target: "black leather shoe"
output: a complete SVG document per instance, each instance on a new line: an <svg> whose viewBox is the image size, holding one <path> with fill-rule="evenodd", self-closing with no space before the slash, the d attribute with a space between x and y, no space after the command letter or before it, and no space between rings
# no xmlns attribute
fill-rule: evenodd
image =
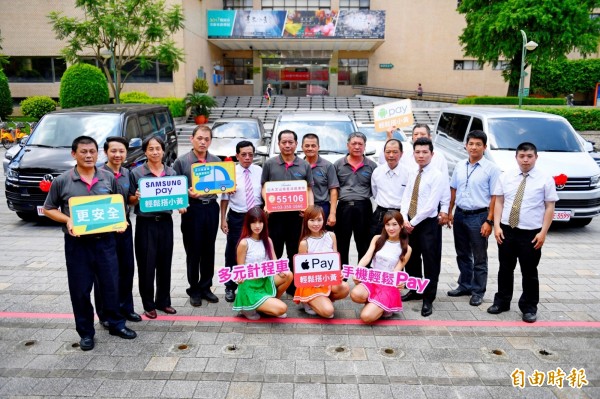
<svg viewBox="0 0 600 399"><path fill-rule="evenodd" d="M219 301L218 297L211 292L212 291L207 291L202 294L201 293L201 298L202 298L206 300L210 303L218 303Z"/></svg>
<svg viewBox="0 0 600 399"><path fill-rule="evenodd" d="M529 323L533 323L537 321L537 317L536 313L524 313L522 316L522 320L525 322Z"/></svg>
<svg viewBox="0 0 600 399"><path fill-rule="evenodd" d="M451 297L455 297L466 296L472 294L468 291L466 291L458 289L454 289L454 290L449 291L448 290L447 295Z"/></svg>
<svg viewBox="0 0 600 399"><path fill-rule="evenodd" d="M199 307L202 305L202 301L200 297L199 297L194 296L190 297L190 304L194 307Z"/></svg>
<svg viewBox="0 0 600 399"><path fill-rule="evenodd" d="M474 295L470 298L469 304L472 306L478 306L482 304L483 303L483 299L480 296Z"/></svg>
<svg viewBox="0 0 600 399"><path fill-rule="evenodd" d="M116 330L109 330L109 334L115 336L117 336L124 339L133 339L137 337L137 336L136 332L126 327L122 328L124 329Z"/></svg>
<svg viewBox="0 0 600 399"><path fill-rule="evenodd" d="M499 314L506 311L510 310L510 307L502 307L498 305L494 304L488 308L487 311L488 313L493 314Z"/></svg>
<svg viewBox="0 0 600 399"><path fill-rule="evenodd" d="M100 321L101 326L105 328L106 329L108 329L110 326L108 321Z"/></svg>
<svg viewBox="0 0 600 399"><path fill-rule="evenodd" d="M431 303L423 302L421 313L421 314L423 317L427 317L431 315L432 313L432 305Z"/></svg>
<svg viewBox="0 0 600 399"><path fill-rule="evenodd" d="M171 314L175 314L177 313L176 309L175 309L171 306L167 306L163 308L157 308L160 310L164 312L164 313Z"/></svg>
<svg viewBox="0 0 600 399"><path fill-rule="evenodd" d="M423 298L423 295L411 290L412 291L410 291L404 295L401 296L401 300L404 302L410 301L413 300L419 300Z"/></svg>
<svg viewBox="0 0 600 399"><path fill-rule="evenodd" d="M157 315L156 310L148 310L144 312L144 315L150 319L156 319L157 317Z"/></svg>
<svg viewBox="0 0 600 399"><path fill-rule="evenodd" d="M133 322L138 322L142 321L142 319L140 315L135 312L130 312L132 313L123 313L123 315L126 319L127 320Z"/></svg>
<svg viewBox="0 0 600 399"><path fill-rule="evenodd" d="M82 337L79 343L80 349L83 351L88 351L94 349L95 344L94 341L93 337Z"/></svg>
<svg viewBox="0 0 600 399"><path fill-rule="evenodd" d="M235 291L231 289L225 289L225 300L228 302L234 302L236 295Z"/></svg>

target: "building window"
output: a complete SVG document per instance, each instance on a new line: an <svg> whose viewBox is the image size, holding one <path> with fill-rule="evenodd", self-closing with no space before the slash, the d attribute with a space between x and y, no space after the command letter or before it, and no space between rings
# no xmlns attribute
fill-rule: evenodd
<svg viewBox="0 0 600 399"><path fill-rule="evenodd" d="M495 70L505 70L509 67L510 63L509 61L497 61L497 65L492 68Z"/></svg>
<svg viewBox="0 0 600 399"><path fill-rule="evenodd" d="M223 0L223 9L226 10L234 10L238 9L249 10L253 9L253 0Z"/></svg>
<svg viewBox="0 0 600 399"><path fill-rule="evenodd" d="M151 62L152 64L150 68L143 70L140 68L134 69L138 63L130 62L123 67L121 71L121 79L125 78L127 73L133 70L133 71L126 79L126 83L173 83L173 73L169 70L167 66L158 62ZM101 63L95 58L88 58L81 58L81 62L96 66L102 69Z"/></svg>
<svg viewBox="0 0 600 399"><path fill-rule="evenodd" d="M367 85L368 79L368 59L339 59L338 80L338 85Z"/></svg>
<svg viewBox="0 0 600 399"><path fill-rule="evenodd" d="M246 83L244 82L253 79L253 60L250 58L225 58L223 62L224 72L224 84L229 85L242 85Z"/></svg>
<svg viewBox="0 0 600 399"><path fill-rule="evenodd" d="M265 10L308 10L327 9L331 9L331 0L262 0L262 9Z"/></svg>
<svg viewBox="0 0 600 399"><path fill-rule="evenodd" d="M28 83L54 83L59 82L66 68L66 64L63 59L55 57L8 57L9 63L3 67L9 82Z"/></svg>
<svg viewBox="0 0 600 399"><path fill-rule="evenodd" d="M455 60L454 63L454 70L481 70L483 69L483 65L473 60Z"/></svg>
<svg viewBox="0 0 600 399"><path fill-rule="evenodd" d="M340 0L339 3L339 9L341 10L358 9L362 9L369 10L370 8L370 0Z"/></svg>

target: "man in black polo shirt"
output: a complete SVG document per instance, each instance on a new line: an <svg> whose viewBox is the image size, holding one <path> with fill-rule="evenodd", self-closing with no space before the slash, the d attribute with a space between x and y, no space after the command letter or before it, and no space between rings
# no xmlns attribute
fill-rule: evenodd
<svg viewBox="0 0 600 399"><path fill-rule="evenodd" d="M367 251L371 240L370 227L372 217L371 190L371 176L378 164L364 156L366 141L365 135L359 131L349 134L347 146L349 154L337 160L334 164L340 185L339 200L337 207L337 222L335 228L335 232L342 264L348 264L350 242L353 232L358 254L358 259L362 258Z"/></svg>
<svg viewBox="0 0 600 399"><path fill-rule="evenodd" d="M192 133L191 142L193 147L191 151L178 158L173 166L178 175L183 175L187 176L189 187L188 191L189 197L189 206L186 212L182 214L181 228L186 255L187 275L189 287L186 291L190 298L190 305L197 307L202 305L202 297L211 303L218 303L218 298L211 291L212 281L214 273L215 245L219 221L219 206L216 201L217 195L213 194L205 195L198 194L192 190L191 166L196 163L218 162L222 160L208 152L212 139L212 130L206 126L197 126Z"/></svg>
<svg viewBox="0 0 600 399"><path fill-rule="evenodd" d="M119 310L119 270L114 233L104 233L80 236L75 236L73 232L73 224L70 218L69 198L73 197L95 195L118 194L117 182L112 173L95 167L98 156L98 144L92 137L80 136L73 141L71 154L77 163L75 167L66 171L54 180L44 204L44 214L55 221L65 224L63 231L65 235L65 254L69 289L77 331L81 338L79 347L84 351L94 349L94 310L90 296L95 279L99 282L100 295L102 299L103 312L109 327L109 333L125 339L133 339L138 335L125 326L125 319Z"/></svg>
<svg viewBox="0 0 600 399"><path fill-rule="evenodd" d="M280 155L268 159L264 164L261 179L263 199L266 203L265 192L265 183L271 181L305 180L307 184L308 205L313 205L314 201L312 192L313 180L311 168L308 162L296 156L297 138L296 133L290 130L283 130L278 135L278 140ZM269 214L269 235L273 242L274 250L277 258L281 258L285 244L290 270L293 270L292 258L297 253L302 224L302 212L278 212ZM292 296L295 292L295 287L293 283L285 291Z"/></svg>

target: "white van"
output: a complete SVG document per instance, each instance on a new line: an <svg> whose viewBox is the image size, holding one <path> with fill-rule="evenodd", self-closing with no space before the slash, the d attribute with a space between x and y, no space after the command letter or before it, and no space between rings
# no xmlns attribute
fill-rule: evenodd
<svg viewBox="0 0 600 399"><path fill-rule="evenodd" d="M564 186L557 186L559 200L556 204L554 221L569 221L576 226L584 226L590 223L592 218L600 214L600 168L584 147L582 140L566 119L560 116L546 113L511 109L479 107L453 107L441 110L434 132L434 149L444 153L448 162L449 173L451 174L457 161L468 157L465 147L467 133L473 130L482 130L487 134L488 140L485 156L500 166L503 171L516 167L515 150L521 142L531 142L536 145L538 152L537 166L553 176L564 174L569 178Z"/></svg>

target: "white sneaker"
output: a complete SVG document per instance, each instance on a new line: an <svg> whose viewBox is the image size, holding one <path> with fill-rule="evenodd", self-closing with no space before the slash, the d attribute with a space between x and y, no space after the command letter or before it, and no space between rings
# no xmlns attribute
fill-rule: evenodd
<svg viewBox="0 0 600 399"><path fill-rule="evenodd" d="M316 315L316 312L312 309L308 303L303 303L303 307L305 312L306 313L310 315Z"/></svg>
<svg viewBox="0 0 600 399"><path fill-rule="evenodd" d="M251 320L258 320L260 319L260 315L258 314L256 310L250 310L246 311L244 310L240 313L248 319Z"/></svg>
<svg viewBox="0 0 600 399"><path fill-rule="evenodd" d="M382 314L382 318L389 318L393 316L393 312L389 311L384 311L383 316Z"/></svg>
<svg viewBox="0 0 600 399"><path fill-rule="evenodd" d="M288 317L287 314L288 313L285 313L279 316L277 316L277 318L284 319Z"/></svg>

